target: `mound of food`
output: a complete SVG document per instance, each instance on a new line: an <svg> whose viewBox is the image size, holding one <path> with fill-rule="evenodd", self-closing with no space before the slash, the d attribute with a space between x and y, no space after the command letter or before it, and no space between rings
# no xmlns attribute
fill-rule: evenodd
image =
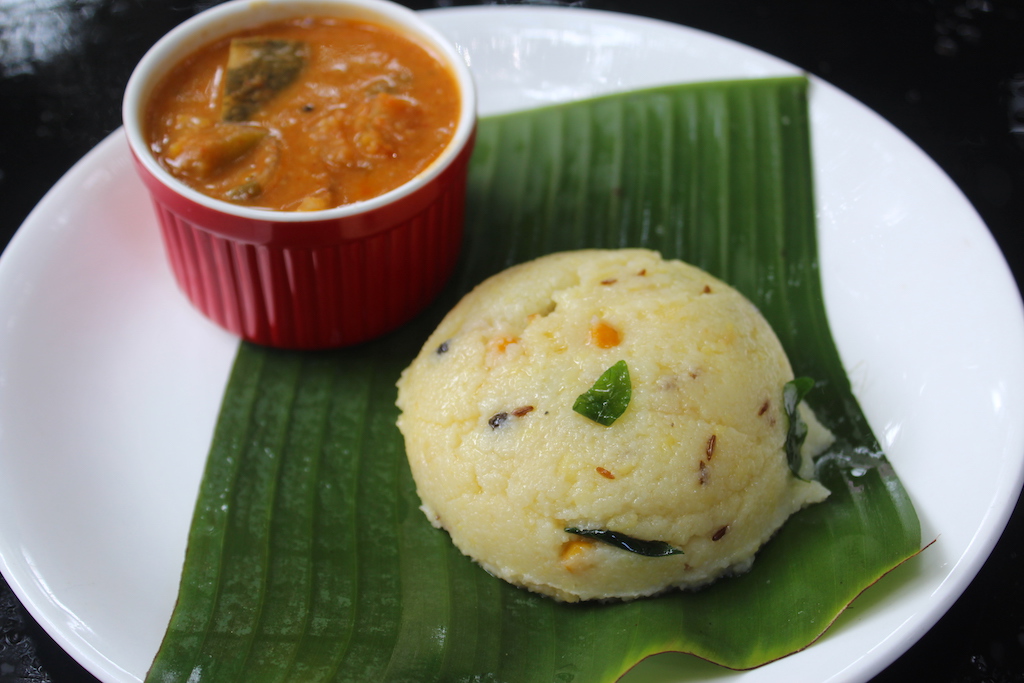
<svg viewBox="0 0 1024 683"><path fill-rule="evenodd" d="M644 249L579 251L554 254L509 269L480 284L450 311L399 381L399 421L423 510L432 524L447 531L458 548L498 578L565 601L641 597L673 587L695 587L750 567L757 551L795 511L826 498L829 492L813 478L813 455L826 448L832 437L802 402L788 360L774 332L758 310L736 290L699 269Z"/></svg>

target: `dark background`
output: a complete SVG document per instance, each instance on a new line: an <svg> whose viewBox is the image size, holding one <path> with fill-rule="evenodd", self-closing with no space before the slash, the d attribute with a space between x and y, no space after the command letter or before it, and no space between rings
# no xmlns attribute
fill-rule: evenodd
<svg viewBox="0 0 1024 683"><path fill-rule="evenodd" d="M901 129L943 168L972 202L998 241L1020 286L1024 269L1024 0L629 0L583 0L561 4L632 13L669 20L729 37L785 59L845 90ZM73 164L119 124L121 95L131 70L149 46L174 25L216 2L187 0L0 0L0 245L5 245L36 202ZM873 682L999 683L1024 680L1024 506L1019 505L1000 541L979 575L945 617L920 641ZM23 608L0 578L0 683L31 681L74 683L95 680L55 645ZM413 9L482 3L405 1Z"/></svg>

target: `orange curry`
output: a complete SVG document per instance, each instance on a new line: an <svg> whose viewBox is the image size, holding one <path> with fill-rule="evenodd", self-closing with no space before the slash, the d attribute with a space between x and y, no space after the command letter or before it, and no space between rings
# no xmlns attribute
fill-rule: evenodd
<svg viewBox="0 0 1024 683"><path fill-rule="evenodd" d="M312 17L268 24L225 38L201 49L178 65L155 91L147 110L147 136L153 154L170 173L203 194L244 205L286 211L321 210L375 197L407 182L430 164L450 142L459 116L460 100L455 78L436 57L412 40L380 26L324 17Z"/></svg>

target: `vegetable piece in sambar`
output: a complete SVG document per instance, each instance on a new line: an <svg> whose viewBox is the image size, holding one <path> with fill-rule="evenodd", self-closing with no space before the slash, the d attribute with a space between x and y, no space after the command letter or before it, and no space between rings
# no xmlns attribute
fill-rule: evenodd
<svg viewBox="0 0 1024 683"><path fill-rule="evenodd" d="M457 547L497 577L564 601L641 597L676 587L695 588L750 567L756 553L796 510L825 499L829 492L813 478L813 456L826 448L832 437L803 402L795 410L806 430L794 470L786 456L790 421L783 397L794 373L777 337L759 311L735 289L692 266L643 250L591 250L554 254L512 268L483 282L451 310L398 381L399 421L423 510L432 524L447 531Z"/></svg>

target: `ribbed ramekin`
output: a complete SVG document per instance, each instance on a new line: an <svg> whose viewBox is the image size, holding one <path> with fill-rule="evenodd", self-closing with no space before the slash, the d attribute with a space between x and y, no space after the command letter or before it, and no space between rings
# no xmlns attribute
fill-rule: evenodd
<svg viewBox="0 0 1024 683"><path fill-rule="evenodd" d="M421 310L438 294L453 270L461 244L467 171L476 128L476 95L469 69L453 46L411 10L386 0L233 0L192 17L158 41L137 65L127 86L123 106L124 127L139 175L151 194L172 271L183 292L205 316L248 341L281 348L314 349L344 346L366 341L397 328ZM299 16L337 16L387 25L422 43L447 63L460 89L461 111L452 141L432 164L408 183L373 199L315 212L282 212L239 206L203 195L173 177L150 153L144 130L145 108L156 85L177 63L197 49L225 35L268 22Z"/></svg>

